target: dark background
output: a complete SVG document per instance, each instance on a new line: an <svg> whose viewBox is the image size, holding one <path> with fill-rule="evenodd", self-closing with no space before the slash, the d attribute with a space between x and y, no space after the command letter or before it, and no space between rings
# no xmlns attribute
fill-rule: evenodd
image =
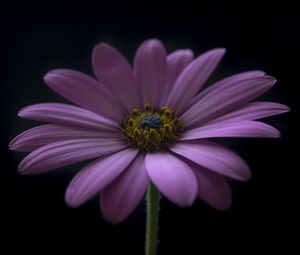
<svg viewBox="0 0 300 255"><path fill-rule="evenodd" d="M227 47L225 58L210 81L245 70L260 69L279 79L274 88L261 98L286 104L292 108L291 113L265 119L282 132L282 139L228 139L222 141L242 156L250 164L254 178L248 183L233 182L233 208L227 212L218 212L199 200L190 208L182 209L163 199L161 205L159 254L209 254L217 250L227 253L251 251L256 252L277 252L287 254L294 248L297 236L294 232L299 229L298 190L298 177L299 165L295 162L299 149L298 123L299 111L298 75L299 71L300 18L290 4L273 6L262 9L262 4L227 5L206 6L202 4L195 6L188 3L162 5L154 2L143 4L115 3L79 4L75 2L46 2L10 1L1 7L1 164L1 249L9 249L11 254L14 250L21 249L23 253L76 252L81 250L83 254L143 254L145 210L143 203L127 220L115 227L103 222L96 198L77 209L70 209L64 203L64 192L71 178L84 164L68 167L62 170L38 176L19 176L16 167L25 154L8 151L7 145L12 138L37 123L17 118L17 111L24 106L41 102L66 102L43 84L43 75L49 70L62 67L75 69L91 74L90 56L93 46L103 40L118 48L131 62L138 44L148 38L156 37L162 40L169 51L181 48L191 48L197 55L213 47Z"/></svg>

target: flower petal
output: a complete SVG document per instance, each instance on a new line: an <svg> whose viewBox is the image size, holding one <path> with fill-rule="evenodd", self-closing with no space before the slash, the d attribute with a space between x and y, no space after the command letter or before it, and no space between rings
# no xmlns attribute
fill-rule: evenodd
<svg viewBox="0 0 300 255"><path fill-rule="evenodd" d="M236 82L250 78L256 77L260 77L265 75L265 72L257 70L253 70L255 71L248 71L236 74L223 79L211 85L203 91L195 96L191 101L188 106L187 109L189 109L191 107L201 99L205 97L209 94L221 87L224 89L226 88L230 88L231 84Z"/></svg>
<svg viewBox="0 0 300 255"><path fill-rule="evenodd" d="M104 132L95 131L76 127L68 127L55 125L51 124L46 124L48 125L43 125L32 128L20 134L12 140L8 147L12 150L30 152L39 148L45 145L56 142L66 140L77 139L94 138L119 139L119 134Z"/></svg>
<svg viewBox="0 0 300 255"><path fill-rule="evenodd" d="M210 124L197 128L186 131L180 139L181 140L191 140L203 138L220 137L263 137L276 138L280 137L280 133L278 130L271 126L262 122L245 120L238 120L236 121L226 121L218 122Z"/></svg>
<svg viewBox="0 0 300 255"><path fill-rule="evenodd" d="M166 55L166 51L163 45L159 40L155 39L144 41L141 45L137 50L134 62L134 72L135 76L139 83L144 103L149 103L155 106L159 104L163 89L161 89L165 86L167 70Z"/></svg>
<svg viewBox="0 0 300 255"><path fill-rule="evenodd" d="M251 173L249 168L245 161L236 154L230 150L225 147L211 142L203 141L191 141L187 142L180 142L170 148L170 150L210 170L237 180L246 181L251 178Z"/></svg>
<svg viewBox="0 0 300 255"><path fill-rule="evenodd" d="M100 199L102 213L105 220L111 223L116 224L122 221L130 215L136 208L143 197L147 189L149 182L149 178L146 171L145 162L145 158L143 155L139 155L127 169L110 184L105 188L101 191L101 201Z"/></svg>
<svg viewBox="0 0 300 255"><path fill-rule="evenodd" d="M79 107L71 105L58 103L42 103L25 107L20 110L18 114L19 117L40 121L49 122L62 125L87 128L102 131L118 132L118 124L111 120Z"/></svg>
<svg viewBox="0 0 300 255"><path fill-rule="evenodd" d="M252 120L254 120L280 114L290 111L289 107L278 103L268 102L252 102L243 106L236 110L223 115L211 121L210 124L213 123L224 121Z"/></svg>
<svg viewBox="0 0 300 255"><path fill-rule="evenodd" d="M85 160L105 155L122 149L126 147L126 144L118 140L104 139L76 139L72 140L61 141L57 142L46 145L32 152L23 159L19 165L18 169L20 173L25 174L34 174L41 173L76 163Z"/></svg>
<svg viewBox="0 0 300 255"><path fill-rule="evenodd" d="M232 203L232 196L230 188L225 179L222 175L215 173L200 166L196 166L194 165L193 169L198 181L199 186L198 193L199 198L201 199L213 207L219 210L226 210L230 208Z"/></svg>
<svg viewBox="0 0 300 255"><path fill-rule="evenodd" d="M171 91L167 101L167 105L173 109L178 113L181 113L184 108L190 101L198 92L201 88L210 75L214 70L218 64L225 53L225 49L215 49L204 53L201 55L188 65L179 76L176 81Z"/></svg>
<svg viewBox="0 0 300 255"><path fill-rule="evenodd" d="M129 112L134 108L138 107L138 109L142 107L141 97L139 93L139 89L137 83L133 74L133 70L128 62L116 49L105 43L101 43L94 48L92 62L94 71L98 80L105 86L117 97L127 110Z"/></svg>
<svg viewBox="0 0 300 255"><path fill-rule="evenodd" d="M190 166L180 159L168 152L159 152L155 153L147 153L145 162L148 174L153 183L154 183L164 196L176 204L182 207L186 207L191 205L194 201L197 195L198 187L196 178Z"/></svg>
<svg viewBox="0 0 300 255"><path fill-rule="evenodd" d="M72 207L76 207L82 204L91 198L112 182L132 161L137 155L138 151L133 149L126 149L119 152L113 154L102 159L97 160L91 163L85 167L73 178L66 191L65 198L67 204Z"/></svg>
<svg viewBox="0 0 300 255"><path fill-rule="evenodd" d="M44 80L52 89L62 96L68 99L75 104L81 107L111 119L119 121L124 116L125 112L120 104L110 91L109 91L101 84L97 81L91 77L85 74L78 72L74 70L64 69L57 69L49 72L45 75Z"/></svg>
<svg viewBox="0 0 300 255"><path fill-rule="evenodd" d="M162 106L166 105L166 101L175 82L177 78L187 65L191 63L194 57L193 53L191 50L187 49L182 49L173 52L167 56L167 79L166 84L164 87L163 95L161 100L161 104Z"/></svg>
<svg viewBox="0 0 300 255"><path fill-rule="evenodd" d="M274 85L276 81L273 77L267 76L263 76L261 77L255 77L237 81L233 83L225 88L225 86L220 86L216 89L209 93L189 109L182 115L182 119L186 127L196 127L203 123L207 122L223 114L236 109L254 99L265 92L269 89Z"/></svg>

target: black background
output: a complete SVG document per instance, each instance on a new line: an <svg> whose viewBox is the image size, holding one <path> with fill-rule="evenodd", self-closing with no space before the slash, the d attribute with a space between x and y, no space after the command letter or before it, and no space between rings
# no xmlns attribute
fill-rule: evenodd
<svg viewBox="0 0 300 255"><path fill-rule="evenodd" d="M297 173L299 169L296 159L299 149L298 125L296 118L299 114L298 74L299 70L300 18L291 5L268 6L264 8L256 3L208 6L201 4L197 6L187 3L161 5L153 2L144 4L114 3L108 4L100 1L96 4L46 1L40 3L11 1L2 6L1 13L1 160L1 249L22 249L22 253L69 252L81 251L85 254L143 254L145 208L143 203L127 220L116 226L105 223L101 216L96 198L77 209L70 209L64 203L64 191L72 177L84 164L68 167L62 170L38 176L21 176L17 174L17 164L25 154L8 151L7 144L17 134L37 124L31 121L19 119L16 114L21 107L40 102L67 102L44 85L42 77L49 70L62 67L75 69L91 74L90 56L93 46L103 40L118 48L131 62L138 45L145 39L155 37L161 39L169 51L181 48L191 48L197 54L214 47L227 47L227 54L210 81L241 71L255 69L262 69L279 80L274 88L260 99L288 104L292 109L291 113L265 119L282 132L282 139L230 139L222 141L242 156L250 164L254 178L248 183L233 182L233 208L227 212L218 212L198 200L191 208L182 209L163 199L161 205L159 254L209 254L217 250L224 252L283 252L287 255L294 247L297 235L292 233L299 228L299 210L295 208L299 202Z"/></svg>

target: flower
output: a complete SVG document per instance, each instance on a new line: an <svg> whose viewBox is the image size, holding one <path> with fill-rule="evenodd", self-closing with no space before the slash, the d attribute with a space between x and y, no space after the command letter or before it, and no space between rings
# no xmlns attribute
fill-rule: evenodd
<svg viewBox="0 0 300 255"><path fill-rule="evenodd" d="M85 160L97 158L76 174L68 187L65 196L66 203L72 207L77 207L100 193L100 203L103 216L108 222L117 223L125 219L136 207L143 198L150 180L165 197L179 206L184 207L192 205L197 197L219 210L227 210L231 204L231 192L225 177L247 182L251 176L249 168L242 158L227 148L207 140L213 137L280 137L279 131L269 125L255 120L289 111L288 106L270 102L250 102L272 87L277 80L261 71L250 71L237 74L219 81L198 93L225 53L225 49L219 48L208 51L194 59L192 51L188 49L177 50L168 55L162 43L155 38L142 43L136 53L133 68L117 50L103 42L93 49L92 64L97 80L87 75L74 70L62 69L49 71L44 78L46 84L55 91L75 104L49 103L36 104L21 109L18 115L23 118L51 123L27 130L16 137L10 144L10 149L20 151L30 152L19 165L19 172L26 175L42 173Z"/></svg>

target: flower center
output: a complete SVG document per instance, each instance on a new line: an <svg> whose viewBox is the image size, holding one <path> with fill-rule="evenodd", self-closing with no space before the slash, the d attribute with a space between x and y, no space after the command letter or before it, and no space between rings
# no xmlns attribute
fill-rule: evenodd
<svg viewBox="0 0 300 255"><path fill-rule="evenodd" d="M167 147L173 143L182 133L183 129L179 119L176 115L176 113L166 106L156 109L149 104L145 104L143 112L136 108L133 109L131 114L125 117L121 123L122 136L127 143L131 146L138 147L147 151L157 151Z"/></svg>
<svg viewBox="0 0 300 255"><path fill-rule="evenodd" d="M160 118L159 116L155 116L151 115L153 116L146 116L141 120L140 125L144 130L146 127L153 128L158 128L160 127L162 123Z"/></svg>

